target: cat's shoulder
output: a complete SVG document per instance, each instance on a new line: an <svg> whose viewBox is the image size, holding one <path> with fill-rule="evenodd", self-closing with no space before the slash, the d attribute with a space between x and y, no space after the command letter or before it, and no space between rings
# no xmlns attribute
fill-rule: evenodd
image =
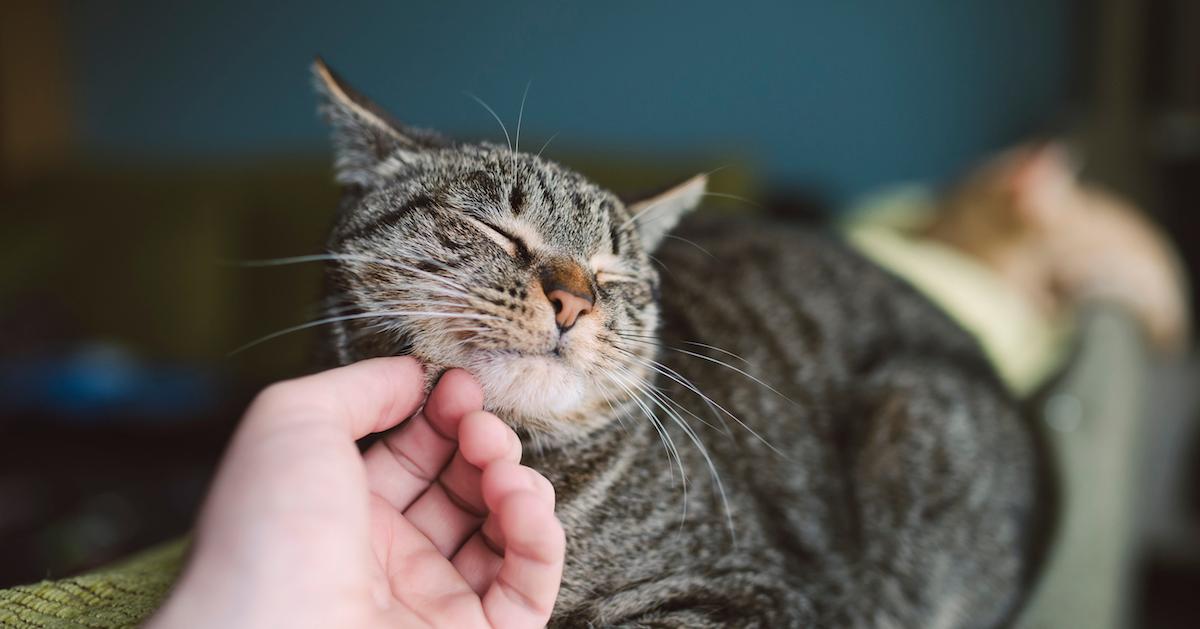
<svg viewBox="0 0 1200 629"><path fill-rule="evenodd" d="M836 287L848 281L864 289L864 283L889 288L897 285L895 279L844 241L836 230L819 224L789 222L759 217L711 215L700 214L686 218L655 254L667 267L667 275L675 272L672 265L683 266L688 274L699 273L713 278L757 272L777 275L780 281L787 283L814 283L813 289Z"/></svg>
<svg viewBox="0 0 1200 629"><path fill-rule="evenodd" d="M668 309L679 306L679 293L687 300L701 292L718 293L724 298L776 313L788 308L821 323L827 332L837 329L852 330L856 336L916 339L937 337L940 342L961 346L974 345L973 338L921 292L863 255L831 228L752 217L701 215L687 218L655 254L662 267L663 293Z"/></svg>

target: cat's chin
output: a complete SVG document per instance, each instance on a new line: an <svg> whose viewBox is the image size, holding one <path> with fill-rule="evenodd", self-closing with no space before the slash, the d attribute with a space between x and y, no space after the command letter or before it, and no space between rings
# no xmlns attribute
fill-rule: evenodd
<svg viewBox="0 0 1200 629"><path fill-rule="evenodd" d="M535 418L551 418L569 415L576 411L584 401L587 390L587 378L561 358L551 355L497 354L476 362L470 369L484 389L485 406L502 413Z"/></svg>

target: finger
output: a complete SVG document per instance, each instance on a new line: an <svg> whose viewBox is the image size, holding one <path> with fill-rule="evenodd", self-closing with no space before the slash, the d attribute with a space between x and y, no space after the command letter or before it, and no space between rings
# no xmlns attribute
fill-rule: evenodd
<svg viewBox="0 0 1200 629"><path fill-rule="evenodd" d="M437 478L437 482L418 498L405 512L405 517L424 533L445 557L451 557L483 522L487 508L481 492L481 468L498 461L516 462L520 456L520 445L515 433L494 415L480 411L468 414L462 421L460 427L460 450Z"/></svg>
<svg viewBox="0 0 1200 629"><path fill-rule="evenodd" d="M556 498L553 486L547 479L532 468L506 461L497 461L487 466L483 471L481 486L485 504L491 512L497 511L507 496L518 491L532 491L543 501L553 508Z"/></svg>
<svg viewBox="0 0 1200 629"><path fill-rule="evenodd" d="M397 614L398 626L413 626L413 619L408 615L411 610L425 624L441 627L482 626L486 624L478 596L421 532L416 530L401 514L376 495L372 500L372 524L376 540L385 540L381 555L384 559L382 565L390 593L402 603L391 610Z"/></svg>
<svg viewBox="0 0 1200 629"><path fill-rule="evenodd" d="M527 466L511 465L503 462L492 465L485 471L482 484L485 500L491 513L480 530L493 549L503 549L505 544L504 534L495 513L504 499L513 492L531 489L553 509L556 502L555 492L551 483L543 476Z"/></svg>
<svg viewBox="0 0 1200 629"><path fill-rule="evenodd" d="M520 491L511 494L504 499L496 513L506 540L504 559L494 581L483 596L484 613L493 626L514 627L539 627L545 625L551 614L561 581L565 550L565 534L552 509L541 496L532 491Z"/></svg>
<svg viewBox="0 0 1200 629"><path fill-rule="evenodd" d="M521 444L514 431L495 415L482 411L476 411L465 415L459 429L459 454L443 472L439 480L450 495L459 499L473 512L482 513L488 509L481 493L481 478L482 470L494 463L503 461L513 463L519 462L521 455Z"/></svg>
<svg viewBox="0 0 1200 629"><path fill-rule="evenodd" d="M504 535L496 512L491 512L479 531L475 532L454 557L453 563L475 592L482 596L491 585L502 564L504 552ZM548 481L529 468L505 462L499 462L485 469L482 485L489 504L499 506L507 496L519 492L532 492L552 511L554 504L554 492Z"/></svg>
<svg viewBox="0 0 1200 629"><path fill-rule="evenodd" d="M468 373L455 369L444 374L432 391L423 411L392 433L385 436L370 447L364 456L370 490L401 511L408 509L419 496L428 489L450 460L456 449L458 428L463 416L482 407L482 390Z"/></svg>
<svg viewBox="0 0 1200 629"><path fill-rule="evenodd" d="M482 411L468 413L463 418L459 430L460 449L468 462L482 470L493 462L502 461L519 462L521 455L521 444L515 432L495 415Z"/></svg>
<svg viewBox="0 0 1200 629"><path fill-rule="evenodd" d="M423 367L412 357L391 357L373 359L272 385L258 395L247 413L243 429L248 431L269 430L298 423L313 422L331 426L347 432L351 439L358 439L369 434L389 429L414 413L423 399L424 377Z"/></svg>

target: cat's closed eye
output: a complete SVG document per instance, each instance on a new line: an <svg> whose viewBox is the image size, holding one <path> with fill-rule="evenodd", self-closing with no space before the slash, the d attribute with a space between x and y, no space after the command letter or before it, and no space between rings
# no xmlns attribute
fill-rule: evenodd
<svg viewBox="0 0 1200 629"><path fill-rule="evenodd" d="M528 250L524 242L518 237L491 224L477 219L470 219L486 236L497 244L507 252L511 257L528 257Z"/></svg>
<svg viewBox="0 0 1200 629"><path fill-rule="evenodd" d="M628 270L621 259L611 254L600 254L593 257L590 262L597 283L604 284L622 282L639 282L643 279Z"/></svg>
<svg viewBox="0 0 1200 629"><path fill-rule="evenodd" d="M620 282L636 282L640 281L640 278L625 274L606 271L599 271L595 274L597 283L602 284Z"/></svg>

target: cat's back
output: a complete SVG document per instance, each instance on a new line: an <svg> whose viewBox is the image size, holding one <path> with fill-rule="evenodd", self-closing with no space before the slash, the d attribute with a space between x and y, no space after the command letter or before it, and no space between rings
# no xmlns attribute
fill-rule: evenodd
<svg viewBox="0 0 1200 629"><path fill-rule="evenodd" d="M1030 569L1028 558L1038 522L1037 457L1029 425L972 337L912 288L828 234L783 224L726 218L688 220L656 254L663 265L663 360L725 412L726 431L705 430L705 441L734 492L765 540L824 588L813 600L836 598L833 592L855 592L873 602L861 610L837 605L820 612L835 626L868 626L867 611L907 627L917 618L933 627L970 609L978 620L964 626L991 626L1012 609ZM696 415L709 416L708 404L682 385L666 383Z"/></svg>
<svg viewBox="0 0 1200 629"><path fill-rule="evenodd" d="M784 367L804 382L848 377L884 354L912 351L955 352L964 367L978 371L977 377L991 380L990 369L973 338L908 284L874 264L831 233L806 226L746 218L698 216L687 220L655 255L661 263L664 335L675 340L698 342L697 335L749 359L743 352L759 356L763 366Z"/></svg>

